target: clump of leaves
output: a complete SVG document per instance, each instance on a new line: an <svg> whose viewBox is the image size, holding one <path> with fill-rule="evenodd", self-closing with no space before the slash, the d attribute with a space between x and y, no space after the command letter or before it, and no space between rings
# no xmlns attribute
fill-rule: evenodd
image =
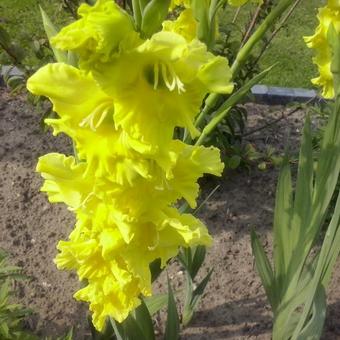
<svg viewBox="0 0 340 340"><path fill-rule="evenodd" d="M33 312L29 309L25 308L18 304L12 304L10 300L11 295L14 293L12 289L14 281L21 280L26 277L22 273L22 269L19 267L7 265L7 255L4 251L0 250L0 338L6 340L34 340L37 338L22 330L22 320Z"/></svg>

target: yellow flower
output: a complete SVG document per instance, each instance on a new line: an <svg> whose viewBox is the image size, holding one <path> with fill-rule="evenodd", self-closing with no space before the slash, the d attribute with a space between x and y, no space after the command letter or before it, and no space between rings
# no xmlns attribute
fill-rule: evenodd
<svg viewBox="0 0 340 340"><path fill-rule="evenodd" d="M100 220L94 220L86 214L78 213L78 222L68 241L60 241L58 245L59 253L55 260L59 269L76 270L81 281L86 279L87 285L73 296L77 299L90 303L90 309L93 313L93 321L96 328L102 330L108 315L121 323L126 318L129 312L138 307L140 294L146 296L151 295L151 279L149 263L160 257L163 268L169 259L177 255L180 246L195 246L199 244L210 245L211 239L206 228L199 220L188 214L180 215L175 208L168 208L163 211L163 217L155 224L151 222L140 223L133 239L129 243L125 243L120 235L117 227L104 218ZM100 208L102 217L106 216Z"/></svg>
<svg viewBox="0 0 340 340"><path fill-rule="evenodd" d="M59 253L56 258L55 261L59 269L72 269L77 271L80 280L87 279L87 286L74 294L76 299L90 303L90 309L93 313L93 323L98 330L102 330L105 324L105 320L109 316L113 317L117 321L121 322L128 316L129 312L136 308L140 303L138 297L141 293L140 280L129 271L126 261L121 256L117 256L109 260L105 259L102 253L103 248L100 243L100 238L96 234L91 231L91 221L78 215L78 222L76 227L70 236L70 241L60 241L58 245Z"/></svg>
<svg viewBox="0 0 340 340"><path fill-rule="evenodd" d="M132 183L137 174L148 178L148 162L137 155L133 148L145 153L149 152L149 147L136 140L134 142L125 132L115 126L113 119L113 99L103 92L93 79L90 74L68 65L60 63L46 65L39 70L27 81L27 87L33 94L47 96L53 104L53 110L58 113L59 118L45 120L46 124L52 126L55 134L62 132L68 135L75 141L79 158L86 160L87 170L95 172L96 176L107 175L113 180L119 183L127 182Z"/></svg>
<svg viewBox="0 0 340 340"><path fill-rule="evenodd" d="M80 66L86 68L98 61L106 61L110 59L113 54L118 53L123 49L138 44L139 39L137 34L134 30L132 19L125 11L111 0L97 0L94 6L86 4L81 4L78 10L80 19L63 28L51 41L56 48L63 50L70 50L76 52L80 57Z"/></svg>
<svg viewBox="0 0 340 340"><path fill-rule="evenodd" d="M223 170L223 164L220 160L219 150L213 147L208 148L201 146L190 146L178 141L173 141L170 146L168 155L160 156L158 160L160 166L153 164L150 178L146 179L141 176L135 180L132 186L110 181L109 178L96 178L86 170L86 162L75 164L74 158L55 153L50 154L40 157L36 170L41 173L45 181L42 190L47 193L51 202L63 202L73 210L80 208L89 209L89 203L92 211L94 205L103 200L111 202L112 219L118 224L124 225L126 232L122 232L126 240L130 239L131 228L127 226L136 218L139 219L143 216L155 216L157 212L183 198L187 200L191 207L195 208L199 187L196 181L206 173L220 176ZM148 200L141 200L140 197L148 197ZM172 161L168 162L171 157Z"/></svg>
<svg viewBox="0 0 340 340"><path fill-rule="evenodd" d="M194 17L193 10L189 8L182 11L176 20L167 20L163 22L163 31L168 31L176 33L182 36L189 42L196 38L197 28L197 23Z"/></svg>
<svg viewBox="0 0 340 340"><path fill-rule="evenodd" d="M57 203L62 202L72 209L76 209L83 205L93 191L93 178L87 178L83 176L86 170L86 165L84 162L77 164L73 156L67 157L64 155L56 153L50 153L39 158L39 161L37 165L37 171L40 172L45 181L41 189L41 191L48 193L48 198L51 203Z"/></svg>
<svg viewBox="0 0 340 340"><path fill-rule="evenodd" d="M226 59L221 57L217 57L208 52L204 44L195 39L189 43L181 35L171 32L159 32L133 51L121 55L112 61L97 67L93 74L103 90L115 99L114 119L116 124L129 134L133 138L154 147L165 148L170 141L175 127L186 127L192 136L197 136L198 132L193 123L194 118L199 111L201 103L208 92L230 93L234 87L231 81L231 72Z"/></svg>
<svg viewBox="0 0 340 340"><path fill-rule="evenodd" d="M308 47L316 50L316 55L313 59L313 61L318 67L320 75L312 80L312 83L321 87L322 87L322 95L326 98L334 98L334 91L333 76L331 72L331 59L332 53L331 48L327 39L327 35L330 25L333 25L337 32L340 33L340 9L334 9L327 6L319 9L318 15L319 24L314 35L304 38ZM336 6L333 8L338 8L336 1L330 2L329 1L330 6Z"/></svg>

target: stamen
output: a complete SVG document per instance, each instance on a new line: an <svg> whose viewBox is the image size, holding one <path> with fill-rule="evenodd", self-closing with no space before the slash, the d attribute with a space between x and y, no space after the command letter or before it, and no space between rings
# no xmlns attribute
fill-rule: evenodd
<svg viewBox="0 0 340 340"><path fill-rule="evenodd" d="M104 102L99 105L99 106L94 109L92 113L83 119L79 124L80 127L84 127L89 126L91 130L96 131L96 130L102 123L106 117L110 107L111 103L112 102ZM100 114L99 120L95 124L95 119L98 114Z"/></svg>
<svg viewBox="0 0 340 340"><path fill-rule="evenodd" d="M74 211L79 209L81 208L85 208L85 204L90 200L92 196L95 196L95 194L93 190L92 192L90 192L80 204L78 207L73 207L75 208L70 207L68 208L70 211Z"/></svg>
<svg viewBox="0 0 340 340"><path fill-rule="evenodd" d="M106 117L109 110L109 108L106 108L101 115L96 125L95 124L95 129L99 127Z"/></svg>
<svg viewBox="0 0 340 340"><path fill-rule="evenodd" d="M162 74L164 82L169 90L172 91L175 89L176 85L176 81L174 77L172 77L172 83L170 84L168 77L167 70L167 66L164 64L162 64Z"/></svg>
<svg viewBox="0 0 340 340"><path fill-rule="evenodd" d="M160 64L156 63L154 65L154 89L156 90L158 88L159 80L159 65Z"/></svg>

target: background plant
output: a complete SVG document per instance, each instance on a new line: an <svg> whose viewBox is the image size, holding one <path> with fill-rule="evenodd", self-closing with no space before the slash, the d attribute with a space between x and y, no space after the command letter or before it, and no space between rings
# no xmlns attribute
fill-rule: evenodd
<svg viewBox="0 0 340 340"><path fill-rule="evenodd" d="M304 129L300 153L299 165L295 189L292 184L290 168L287 159L282 166L277 189L273 231L274 235L273 258L273 267L266 255L255 233L252 234L252 245L258 271L274 314L273 339L320 339L326 315L326 289L331 277L334 266L340 250L340 196L337 192L336 206L332 206L331 201L334 196L339 178L340 164L339 150L340 146L340 127L339 123L340 115L340 36L330 25L329 34L329 43L332 47L333 54L332 61L332 71L334 79L335 103L322 137L321 147L314 163L313 142L309 117L307 117ZM325 235L322 229L327 218L329 206L333 208L331 218L327 225Z"/></svg>

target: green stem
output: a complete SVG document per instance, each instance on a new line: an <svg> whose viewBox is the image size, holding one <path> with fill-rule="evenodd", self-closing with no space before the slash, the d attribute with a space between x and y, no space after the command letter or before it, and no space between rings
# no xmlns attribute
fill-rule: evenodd
<svg viewBox="0 0 340 340"><path fill-rule="evenodd" d="M240 69L247 59L255 45L259 42L266 33L270 27L272 27L278 17L280 17L295 0L281 0L278 4L270 13L264 20L241 49L237 55L235 60L231 68L233 76L237 75Z"/></svg>
<svg viewBox="0 0 340 340"><path fill-rule="evenodd" d="M250 81L245 85L226 100L216 112L214 116L208 124L204 128L200 136L194 145L199 145L203 144L203 143L206 138L226 116L232 107L239 103L242 98L247 95L252 86L253 86L265 77L267 74L274 66L270 67L256 76Z"/></svg>
<svg viewBox="0 0 340 340"><path fill-rule="evenodd" d="M268 30L283 13L295 0L281 0L279 3L270 13L260 25L241 49L237 55L236 58L231 67L232 74L234 79L236 77L240 69L247 59L255 45L261 40ZM211 93L208 97L205 102L205 106L198 117L196 121L196 126L200 125L206 115L210 113L214 106L217 102L221 95L215 93Z"/></svg>
<svg viewBox="0 0 340 340"><path fill-rule="evenodd" d="M205 105L203 109L198 117L195 122L195 126L198 127L201 125L206 114L208 114L214 107L215 106L220 95L215 93L211 93L207 98L205 102Z"/></svg>

